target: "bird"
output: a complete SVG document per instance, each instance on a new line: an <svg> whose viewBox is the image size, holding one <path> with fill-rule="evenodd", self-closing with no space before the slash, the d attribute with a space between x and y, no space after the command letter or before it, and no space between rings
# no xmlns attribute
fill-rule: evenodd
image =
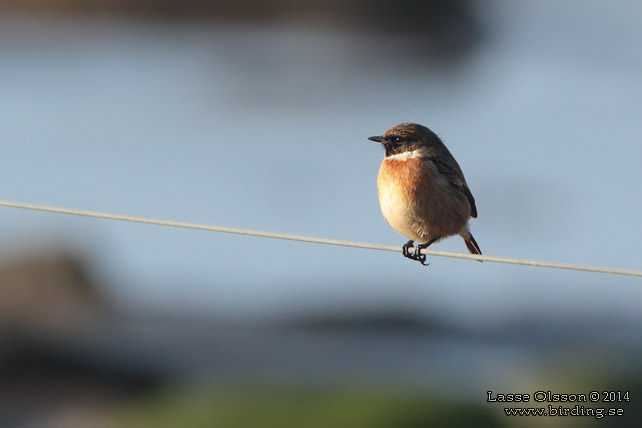
<svg viewBox="0 0 642 428"><path fill-rule="evenodd" d="M426 255L420 251L440 240L453 235L461 235L470 254L482 255L481 250L469 229L469 219L477 217L476 204L460 166L439 137L427 127L414 123L401 123L387 130L383 135L370 137L368 139L382 144L385 150L385 156L380 167L377 180L378 195L381 211L388 224L398 232L410 239L402 248L402 254L409 259L419 261L422 265L426 265ZM419 245L414 246L415 240Z"/></svg>

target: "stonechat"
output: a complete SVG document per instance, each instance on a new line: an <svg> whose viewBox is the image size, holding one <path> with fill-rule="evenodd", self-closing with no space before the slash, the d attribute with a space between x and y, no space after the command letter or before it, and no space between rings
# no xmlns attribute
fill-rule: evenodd
<svg viewBox="0 0 642 428"><path fill-rule="evenodd" d="M384 144L385 156L380 168L377 181L379 201L383 216L393 229L411 239L402 248L403 255L426 265L426 255L421 253L421 249L425 249L435 242L452 235L458 235L462 237L470 253L482 255L479 246L470 232L468 223L469 219L478 217L474 198L468 187L461 168L438 136L428 128L418 124L404 123L390 128L381 136L370 137L367 139ZM414 247L415 240L419 244Z"/></svg>

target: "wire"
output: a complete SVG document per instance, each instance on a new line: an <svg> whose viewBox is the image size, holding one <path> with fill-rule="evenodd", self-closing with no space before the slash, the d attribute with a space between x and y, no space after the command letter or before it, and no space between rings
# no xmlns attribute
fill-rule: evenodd
<svg viewBox="0 0 642 428"><path fill-rule="evenodd" d="M330 245L396 252L401 252L401 247L343 240L279 233L210 225L206 224L167 220L101 212L8 201L0 200L0 206L22 209L113 220L158 225L163 226L183 228L252 236ZM642 271L604 267L532 260L503 257L469 254L428 249L421 251L425 254L433 256L466 259L499 263L512 264L540 267L609 274L613 274L642 277Z"/></svg>

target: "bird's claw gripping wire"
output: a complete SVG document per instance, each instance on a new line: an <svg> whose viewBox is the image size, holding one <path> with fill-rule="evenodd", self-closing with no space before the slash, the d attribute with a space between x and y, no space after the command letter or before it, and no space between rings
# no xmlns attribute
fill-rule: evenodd
<svg viewBox="0 0 642 428"><path fill-rule="evenodd" d="M427 248L429 244L421 244L416 247L414 245L414 240L409 240L402 248L402 253L405 257L415 261L419 261L422 265L427 266L430 264L426 262L426 254L421 253L421 249ZM412 253L408 250L411 248L413 249Z"/></svg>

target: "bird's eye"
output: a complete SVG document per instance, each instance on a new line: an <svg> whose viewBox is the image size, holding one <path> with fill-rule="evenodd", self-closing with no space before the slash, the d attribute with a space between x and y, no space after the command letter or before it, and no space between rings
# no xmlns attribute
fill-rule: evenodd
<svg viewBox="0 0 642 428"><path fill-rule="evenodd" d="M390 138L390 140L392 143L397 145L402 143L403 139L402 137L398 136L394 136Z"/></svg>

